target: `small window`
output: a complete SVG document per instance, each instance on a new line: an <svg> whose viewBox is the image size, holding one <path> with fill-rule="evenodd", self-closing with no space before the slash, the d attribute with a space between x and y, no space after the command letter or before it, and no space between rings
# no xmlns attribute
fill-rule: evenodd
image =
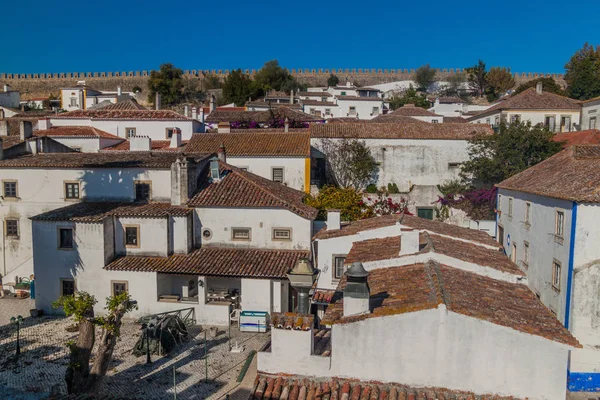
<svg viewBox="0 0 600 400"><path fill-rule="evenodd" d="M461 163L457 162L450 162L452 163L448 163L448 169L454 169L459 168Z"/></svg>
<svg viewBox="0 0 600 400"><path fill-rule="evenodd" d="M342 91L341 94L342 96L346 96L346 92L344 91Z"/></svg>
<svg viewBox="0 0 600 400"><path fill-rule="evenodd" d="M561 283L561 269L562 265L561 264L558 260L554 259L553 262L552 284L553 289L557 290L555 291L560 291Z"/></svg>
<svg viewBox="0 0 600 400"><path fill-rule="evenodd" d="M112 291L112 295L113 297L128 292L128 282L126 281L111 281Z"/></svg>
<svg viewBox="0 0 600 400"><path fill-rule="evenodd" d="M17 182L15 181L4 181L3 183L3 187L4 197L7 198L17 198L17 193L18 195L17 188Z"/></svg>
<svg viewBox="0 0 600 400"><path fill-rule="evenodd" d="M136 182L135 185L135 201L141 201L139 202L150 201L151 185L149 182Z"/></svg>
<svg viewBox="0 0 600 400"><path fill-rule="evenodd" d="M596 129L596 117L590 117L589 122L589 129Z"/></svg>
<svg viewBox="0 0 600 400"><path fill-rule="evenodd" d="M513 213L513 198L509 198L508 201L508 214L506 214L510 217L512 217Z"/></svg>
<svg viewBox="0 0 600 400"><path fill-rule="evenodd" d="M71 98L70 99L70 107L77 107L77 98L73 97Z"/></svg>
<svg viewBox="0 0 600 400"><path fill-rule="evenodd" d="M379 113L379 107L373 107L372 110L372 115L378 115Z"/></svg>
<svg viewBox="0 0 600 400"><path fill-rule="evenodd" d="M350 107L349 108L349 115L356 115L356 107L352 106Z"/></svg>
<svg viewBox="0 0 600 400"><path fill-rule="evenodd" d="M529 243L525 241L524 240L523 247L523 258L522 262L524 267L527 267L529 263Z"/></svg>
<svg viewBox="0 0 600 400"><path fill-rule="evenodd" d="M74 242L73 239L73 229L71 228L59 228L59 248L62 249L73 249Z"/></svg>
<svg viewBox="0 0 600 400"><path fill-rule="evenodd" d="M76 151L76 152L80 152L82 151L82 147L80 146L70 146L70 149Z"/></svg>
<svg viewBox="0 0 600 400"><path fill-rule="evenodd" d="M544 124L550 131L554 132L555 130L555 116L546 116L544 120Z"/></svg>
<svg viewBox="0 0 600 400"><path fill-rule="evenodd" d="M432 120L431 122L436 124L440 122L436 119Z"/></svg>
<svg viewBox="0 0 600 400"><path fill-rule="evenodd" d="M291 240L291 229L287 228L275 228L273 229L272 238L274 240Z"/></svg>
<svg viewBox="0 0 600 400"><path fill-rule="evenodd" d="M250 240L250 235L251 229L249 228L232 228L232 239L235 240Z"/></svg>
<svg viewBox="0 0 600 400"><path fill-rule="evenodd" d="M166 138L169 139L173 136L175 129L176 128L166 128Z"/></svg>
<svg viewBox="0 0 600 400"><path fill-rule="evenodd" d="M321 101L324 102L328 101L327 100L327 98L325 97L321 97Z"/></svg>
<svg viewBox="0 0 600 400"><path fill-rule="evenodd" d="M5 236L10 237L14 238L19 236L19 228L18 219L6 219L5 222Z"/></svg>
<svg viewBox="0 0 600 400"><path fill-rule="evenodd" d="M331 109L329 108L325 108L325 115L331 115Z"/></svg>
<svg viewBox="0 0 600 400"><path fill-rule="evenodd" d="M494 126L498 127L500 123L500 118L499 116L495 116L494 125Z"/></svg>
<svg viewBox="0 0 600 400"><path fill-rule="evenodd" d="M516 115L511 115L510 120L511 124L514 123L519 123L520 121L520 115L514 114Z"/></svg>
<svg viewBox="0 0 600 400"><path fill-rule="evenodd" d="M131 137L136 135L136 128L131 128L125 128L126 137L127 139Z"/></svg>
<svg viewBox="0 0 600 400"><path fill-rule="evenodd" d="M275 182L283 183L284 181L284 169L282 168L272 168L272 180Z"/></svg>
<svg viewBox="0 0 600 400"><path fill-rule="evenodd" d="M212 231L210 229L206 228L202 230L202 237L207 240L211 239L212 237Z"/></svg>
<svg viewBox="0 0 600 400"><path fill-rule="evenodd" d="M65 198L69 200L78 199L80 198L79 183L77 182L65 182Z"/></svg>
<svg viewBox="0 0 600 400"><path fill-rule="evenodd" d="M417 212L418 217L426 219L433 220L433 208L419 208L418 207Z"/></svg>
<svg viewBox="0 0 600 400"><path fill-rule="evenodd" d="M556 214L555 235L561 238L565 237L564 236L564 211L557 211Z"/></svg>
<svg viewBox="0 0 600 400"><path fill-rule="evenodd" d="M530 225L531 221L531 204L530 202L526 202L525 207L525 223L528 225Z"/></svg>
<svg viewBox="0 0 600 400"><path fill-rule="evenodd" d="M338 256L334 256L333 259L333 278L336 279L341 279L343 276L345 270L344 265L344 264L346 257L345 255L342 255Z"/></svg>
<svg viewBox="0 0 600 400"><path fill-rule="evenodd" d="M316 108L310 108L309 114L310 113L311 115L315 115L316 110L314 109Z"/></svg>
<svg viewBox="0 0 600 400"><path fill-rule="evenodd" d="M517 261L517 247L516 243L513 242L512 246L511 259L515 264Z"/></svg>
<svg viewBox="0 0 600 400"><path fill-rule="evenodd" d="M488 118L486 118L486 124L491 125L491 120L488 116Z"/></svg>
<svg viewBox="0 0 600 400"><path fill-rule="evenodd" d="M243 171L247 171L246 172L249 170L248 167L236 167L239 169Z"/></svg>
<svg viewBox="0 0 600 400"><path fill-rule="evenodd" d="M125 246L128 247L139 247L139 226L135 225L137 226L125 226Z"/></svg>
<svg viewBox="0 0 600 400"><path fill-rule="evenodd" d="M61 279L60 281L61 289L60 294L61 292L61 296L72 296L74 295L76 290L75 286L75 282L74 279Z"/></svg>

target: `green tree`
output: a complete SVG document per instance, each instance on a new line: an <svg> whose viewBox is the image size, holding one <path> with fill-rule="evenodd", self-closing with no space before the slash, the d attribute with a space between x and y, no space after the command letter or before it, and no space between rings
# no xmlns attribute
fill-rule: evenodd
<svg viewBox="0 0 600 400"><path fill-rule="evenodd" d="M486 77L487 85L487 95L489 102L497 99L503 95L509 90L515 86L515 81L513 76L509 69L500 67L492 67L487 73Z"/></svg>
<svg viewBox="0 0 600 400"><path fill-rule="evenodd" d="M182 75L183 73L181 69L174 67L171 63L161 64L159 71L152 71L148 83L148 101L154 105L156 92L161 94L161 103L165 105L173 105L181 102L182 92L184 85Z"/></svg>
<svg viewBox="0 0 600 400"><path fill-rule="evenodd" d="M328 209L339 209L341 213L341 219L345 221L352 221L374 216L372 208L365 204L361 195L355 188L341 188L334 186L324 186L315 197L309 196L305 197L305 203L319 210L318 219L324 220Z"/></svg>
<svg viewBox="0 0 600 400"><path fill-rule="evenodd" d="M351 187L358 190L364 188L373 181L377 172L378 166L365 142L353 139L323 139L315 146L326 156L328 171L332 180L342 187L346 188Z"/></svg>
<svg viewBox="0 0 600 400"><path fill-rule="evenodd" d="M221 88L221 81L217 75L210 73L208 74L202 78L203 82L202 86L203 90L206 90L217 89Z"/></svg>
<svg viewBox="0 0 600 400"><path fill-rule="evenodd" d="M478 96L482 97L487 87L487 81L486 77L487 75L486 68L486 64L480 59L477 64L471 67L466 69L468 75L467 78L469 87L477 92Z"/></svg>
<svg viewBox="0 0 600 400"><path fill-rule="evenodd" d="M202 83L199 79L191 78L183 78L183 86L181 91L181 95L177 103L187 102L185 103L192 103L196 104L204 102L206 98L206 92L202 90Z"/></svg>
<svg viewBox="0 0 600 400"><path fill-rule="evenodd" d="M414 80L417 85L417 89L426 93L430 86L434 81L436 71L433 67L432 69L428 63L418 68L415 72Z"/></svg>
<svg viewBox="0 0 600 400"><path fill-rule="evenodd" d="M551 77L541 77L543 78L538 78L527 82L520 85L515 89L514 94L520 93L530 88L535 88L538 82L542 82L544 92L548 92L560 95L565 96L566 94L562 87Z"/></svg>
<svg viewBox="0 0 600 400"><path fill-rule="evenodd" d="M225 103L234 103L238 106L243 106L246 102L254 93L254 85L252 80L249 75L243 73L241 69L238 69L231 72L225 79L222 86L223 99Z"/></svg>
<svg viewBox="0 0 600 400"><path fill-rule="evenodd" d="M564 78L567 83L567 92L569 97L580 100L585 100L600 96L600 48L595 48L587 43L585 43L584 47L576 52L565 66L565 73Z"/></svg>
<svg viewBox="0 0 600 400"><path fill-rule="evenodd" d="M272 60L265 63L263 67L257 72L254 78L256 84L256 88L259 92L260 96L270 90L284 91L288 93L292 90L297 90L306 87L299 84L296 80L287 70L280 66L278 60Z"/></svg>
<svg viewBox="0 0 600 400"><path fill-rule="evenodd" d="M406 91L401 94L394 94L389 100L390 107L393 111L407 104L414 104L415 106L427 109L430 107L429 101L425 97L421 95L410 85Z"/></svg>
<svg viewBox="0 0 600 400"><path fill-rule="evenodd" d="M327 86L332 87L333 87L337 86L339 82L339 78L335 75L331 73L327 81Z"/></svg>
<svg viewBox="0 0 600 400"><path fill-rule="evenodd" d="M142 92L142 88L139 86L137 85L133 87L132 90L133 93L140 93Z"/></svg>
<svg viewBox="0 0 600 400"><path fill-rule="evenodd" d="M443 92L445 96L456 96L460 94L459 90L466 81L466 76L463 72L459 72L452 75L448 78L448 85L444 88Z"/></svg>
<svg viewBox="0 0 600 400"><path fill-rule="evenodd" d="M490 187L546 159L561 150L561 144L553 141L554 134L540 124L533 126L528 122L515 122L508 125L501 122L498 132L492 135L480 135L469 141L469 160L463 163L461 167L461 176L466 184L476 187Z"/></svg>

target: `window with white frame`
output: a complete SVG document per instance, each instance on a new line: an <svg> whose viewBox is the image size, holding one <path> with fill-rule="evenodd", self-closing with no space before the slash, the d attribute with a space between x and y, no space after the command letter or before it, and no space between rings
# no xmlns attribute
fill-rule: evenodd
<svg viewBox="0 0 600 400"><path fill-rule="evenodd" d="M325 108L325 115L331 115L331 109L329 108Z"/></svg>
<svg viewBox="0 0 600 400"><path fill-rule="evenodd" d="M132 127L127 127L126 129L125 127L126 138L129 138L136 135L136 128Z"/></svg>
<svg viewBox="0 0 600 400"><path fill-rule="evenodd" d="M495 116L494 122L494 126L497 126L495 127L499 126L500 122L500 118L499 116Z"/></svg>
<svg viewBox="0 0 600 400"><path fill-rule="evenodd" d="M5 236L11 238L18 238L19 234L19 220L17 219L12 218L10 219L6 219L5 222Z"/></svg>
<svg viewBox="0 0 600 400"><path fill-rule="evenodd" d="M284 168L280 167L274 167L276 168L272 168L272 181L281 183L284 182Z"/></svg>
<svg viewBox="0 0 600 400"><path fill-rule="evenodd" d="M356 107L352 106L350 106L349 109L349 115L356 115Z"/></svg>
<svg viewBox="0 0 600 400"><path fill-rule="evenodd" d="M438 123L440 122L436 119L434 119L430 122L434 123Z"/></svg>
<svg viewBox="0 0 600 400"><path fill-rule="evenodd" d="M272 235L272 239L280 241L281 240L291 240L291 229L289 228L273 228Z"/></svg>
<svg viewBox="0 0 600 400"><path fill-rule="evenodd" d="M513 213L513 198L509 198L508 201L508 214L506 214L510 217L512 217Z"/></svg>
<svg viewBox="0 0 600 400"><path fill-rule="evenodd" d="M552 274L552 286L556 291L560 291L561 285L561 270L562 266L561 264L558 260L554 259L552 269L553 267Z"/></svg>
<svg viewBox="0 0 600 400"><path fill-rule="evenodd" d="M232 228L232 240L250 240L251 236L251 229L249 228Z"/></svg>
<svg viewBox="0 0 600 400"><path fill-rule="evenodd" d="M372 115L378 115L379 113L379 107L372 107Z"/></svg>
<svg viewBox="0 0 600 400"><path fill-rule="evenodd" d="M590 117L589 120L589 129L596 129L596 117Z"/></svg>
<svg viewBox="0 0 600 400"><path fill-rule="evenodd" d="M564 211L561 211L557 210L556 212L555 227L555 235L561 238L565 237L564 236L564 220L565 218Z"/></svg>
<svg viewBox="0 0 600 400"><path fill-rule="evenodd" d="M333 277L334 279L338 280L342 278L345 271L344 264L345 263L346 255L334 255L333 258L332 263L332 267Z"/></svg>

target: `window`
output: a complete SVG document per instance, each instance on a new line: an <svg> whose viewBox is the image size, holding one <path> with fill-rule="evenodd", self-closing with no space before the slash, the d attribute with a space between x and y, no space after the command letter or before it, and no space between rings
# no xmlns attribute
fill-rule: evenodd
<svg viewBox="0 0 600 400"><path fill-rule="evenodd" d="M561 119L561 132L569 132L571 127L571 117L569 116L562 116Z"/></svg>
<svg viewBox="0 0 600 400"><path fill-rule="evenodd" d="M379 113L379 107L373 107L372 110L372 114L370 115L378 115Z"/></svg>
<svg viewBox="0 0 600 400"><path fill-rule="evenodd" d="M488 116L488 118L486 118L486 124L491 125L491 120Z"/></svg>
<svg viewBox="0 0 600 400"><path fill-rule="evenodd" d="M435 119L430 122L434 123L438 123L440 122L436 119Z"/></svg>
<svg viewBox="0 0 600 400"><path fill-rule="evenodd" d="M3 188L4 198L11 198L16 199L18 196L17 185L17 181L12 180L14 181L4 181L3 184Z"/></svg>
<svg viewBox="0 0 600 400"><path fill-rule="evenodd" d="M331 110L330 108L326 108L325 111L325 115L331 115Z"/></svg>
<svg viewBox="0 0 600 400"><path fill-rule="evenodd" d="M138 224L133 226L124 226L125 230L125 246L128 247L139 247L139 228Z"/></svg>
<svg viewBox="0 0 600 400"><path fill-rule="evenodd" d="M19 235L18 223L18 219L6 219L5 222L5 235L8 237L18 237Z"/></svg>
<svg viewBox="0 0 600 400"><path fill-rule="evenodd" d="M274 228L272 234L272 239L275 240L291 240L291 229L287 228Z"/></svg>
<svg viewBox="0 0 600 400"><path fill-rule="evenodd" d="M71 97L70 100L70 107L77 107L77 98L73 97Z"/></svg>
<svg viewBox="0 0 600 400"><path fill-rule="evenodd" d="M433 208L417 208L417 213L418 217L426 219L433 220Z"/></svg>
<svg viewBox="0 0 600 400"><path fill-rule="evenodd" d="M503 246L504 244L504 229L503 227L499 225L498 228L498 237L497 239L500 245Z"/></svg>
<svg viewBox="0 0 600 400"><path fill-rule="evenodd" d="M203 238L208 240L212 238L212 231L210 229L206 228L202 230L202 236Z"/></svg>
<svg viewBox="0 0 600 400"><path fill-rule="evenodd" d="M546 116L545 119L544 125L551 131L553 132L555 129L555 116Z"/></svg>
<svg viewBox="0 0 600 400"><path fill-rule="evenodd" d="M150 193L151 195L151 183L149 182L143 182L139 181L141 182L135 182L135 201L149 201L151 198Z"/></svg>
<svg viewBox="0 0 600 400"><path fill-rule="evenodd" d="M80 198L79 183L80 182L65 182L64 185L65 195L65 199L69 200L78 199Z"/></svg>
<svg viewBox="0 0 600 400"><path fill-rule="evenodd" d="M459 167L460 167L460 163L458 162L450 162L452 163L448 163L448 169L455 169Z"/></svg>
<svg viewBox="0 0 600 400"><path fill-rule="evenodd" d="M524 240L523 247L523 258L522 262L523 266L527 267L529 262L529 243L525 241Z"/></svg>
<svg viewBox="0 0 600 400"><path fill-rule="evenodd" d="M325 97L321 97L321 101L324 102L328 101L327 100L327 98Z"/></svg>
<svg viewBox="0 0 600 400"><path fill-rule="evenodd" d="M272 168L272 179L275 183L276 182L282 183L284 180L284 170L285 169L277 167L279 168Z"/></svg>
<svg viewBox="0 0 600 400"><path fill-rule="evenodd" d="M60 290L61 296L72 296L74 295L76 290L75 286L75 282L74 279L61 279L60 282Z"/></svg>
<svg viewBox="0 0 600 400"><path fill-rule="evenodd" d="M520 115L518 115L514 114L516 115L511 115L510 119L510 123L516 123L520 122L520 117L521 119Z"/></svg>
<svg viewBox="0 0 600 400"><path fill-rule="evenodd" d="M564 236L564 211L556 211L555 235L561 238L565 237Z"/></svg>
<svg viewBox="0 0 600 400"><path fill-rule="evenodd" d="M247 167L236 167L239 169L243 171L247 171L250 169Z"/></svg>
<svg viewBox="0 0 600 400"><path fill-rule="evenodd" d="M553 261L552 282L552 286L556 291L560 291L561 277L561 264L558 260L554 259Z"/></svg>
<svg viewBox="0 0 600 400"><path fill-rule="evenodd" d="M530 221L531 207L531 203L527 202L526 201L525 208L525 223L526 225L530 225Z"/></svg>
<svg viewBox="0 0 600 400"><path fill-rule="evenodd" d="M513 213L513 198L509 198L508 201L508 214L506 214L510 217L512 217Z"/></svg>
<svg viewBox="0 0 600 400"><path fill-rule="evenodd" d="M112 291L112 296L117 296L123 293L129 292L128 291L128 282L126 281L111 281Z"/></svg>
<svg viewBox="0 0 600 400"><path fill-rule="evenodd" d="M344 91L342 91L341 94L342 96L346 96L346 92Z"/></svg>
<svg viewBox="0 0 600 400"><path fill-rule="evenodd" d="M315 115L315 110L316 112L315 108L310 108L309 114L310 113L311 115Z"/></svg>
<svg viewBox="0 0 600 400"><path fill-rule="evenodd" d="M125 128L126 138L129 138L136 135L136 128L134 128L128 127L130 128Z"/></svg>
<svg viewBox="0 0 600 400"><path fill-rule="evenodd" d="M346 260L346 255L334 255L333 258L333 269L332 267L333 273L333 278L336 279L341 279L345 270L344 266L345 258Z"/></svg>
<svg viewBox="0 0 600 400"><path fill-rule="evenodd" d="M60 228L58 229L59 241L59 248L62 249L73 249L74 242L73 239L73 229L71 228Z"/></svg>
<svg viewBox="0 0 600 400"><path fill-rule="evenodd" d="M352 106L350 106L349 109L349 115L356 115L356 107Z"/></svg>
<svg viewBox="0 0 600 400"><path fill-rule="evenodd" d="M232 240L250 240L251 236L251 229L249 228L232 228Z"/></svg>
<svg viewBox="0 0 600 400"><path fill-rule="evenodd" d="M590 117L589 122L589 129L596 129L596 117Z"/></svg>
<svg viewBox="0 0 600 400"><path fill-rule="evenodd" d="M70 146L71 149L77 152L81 152L82 151L82 147L80 146Z"/></svg>
<svg viewBox="0 0 600 400"><path fill-rule="evenodd" d="M517 248L516 243L513 242L512 246L511 259L515 264L517 261Z"/></svg>
<svg viewBox="0 0 600 400"><path fill-rule="evenodd" d="M500 123L500 118L499 116L495 116L494 122L494 126L498 127Z"/></svg>
<svg viewBox="0 0 600 400"><path fill-rule="evenodd" d="M166 138L169 139L173 136L175 129L176 128L166 128Z"/></svg>

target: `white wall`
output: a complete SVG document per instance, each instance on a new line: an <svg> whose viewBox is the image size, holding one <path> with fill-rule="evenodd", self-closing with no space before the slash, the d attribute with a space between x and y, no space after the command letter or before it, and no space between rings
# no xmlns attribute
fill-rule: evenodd
<svg viewBox="0 0 600 400"><path fill-rule="evenodd" d="M332 109L332 112L338 112L338 115L334 115L334 117L356 117L356 115L349 115L349 107L355 107L358 115L358 119L365 120L370 120L383 113L383 107L384 103L382 98L381 101L377 101L367 100L363 101L359 100L343 100L338 98L337 100L338 106L337 110ZM373 107L378 107L378 114L373 114Z"/></svg>
<svg viewBox="0 0 600 400"><path fill-rule="evenodd" d="M9 92L0 91L0 106L5 107L19 109L20 105L20 93L17 91L7 91Z"/></svg>
<svg viewBox="0 0 600 400"><path fill-rule="evenodd" d="M274 301L271 281L266 279L247 279L243 278L241 281L241 296L242 300L241 302L242 310L249 311L257 311L272 312L272 308L275 301ZM277 299L277 303L281 303L281 299Z"/></svg>
<svg viewBox="0 0 600 400"><path fill-rule="evenodd" d="M289 187L299 190L304 191L306 182L305 181L306 158L298 157L237 157L227 156L227 163L240 168L246 168L250 172L272 181L272 168L284 168L284 183Z"/></svg>
<svg viewBox="0 0 600 400"><path fill-rule="evenodd" d="M592 120L590 119L595 118L595 129L600 129L600 100L596 100L582 104L581 117L581 130L594 129L594 126Z"/></svg>
<svg viewBox="0 0 600 400"><path fill-rule="evenodd" d="M169 255L169 251L172 246L169 246L169 220L166 218L128 218L122 217L116 219L115 230L115 248L117 256L134 255L141 255L165 257ZM139 232L138 241L139 247L125 247L125 225L133 225L139 227Z"/></svg>
<svg viewBox="0 0 600 400"><path fill-rule="evenodd" d="M540 124L544 124L546 116L555 116L555 131L561 131L561 117L567 116L571 118L571 124L570 129L566 127L562 128L564 132L576 130L575 125L579 126L580 120L580 110L536 110L532 111L518 110L505 110L486 115L468 121L471 123L480 123L485 124L489 118L489 124L496 126L496 116L501 122L504 117L507 123L510 123L512 115L519 115L521 121L525 122L530 121L532 125Z"/></svg>
<svg viewBox="0 0 600 400"><path fill-rule="evenodd" d="M121 142L121 140L113 139L105 139L86 137L88 138L76 137L52 137L52 139L68 147L75 148L82 152L97 152L101 149L106 147L115 145Z"/></svg>

